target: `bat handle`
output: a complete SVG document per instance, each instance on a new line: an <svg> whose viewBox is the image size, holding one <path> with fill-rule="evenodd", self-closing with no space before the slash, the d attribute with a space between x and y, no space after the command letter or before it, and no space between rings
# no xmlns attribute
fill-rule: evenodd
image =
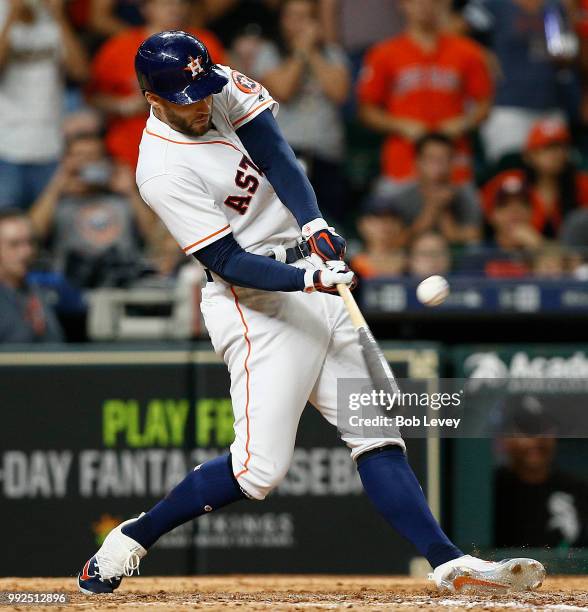
<svg viewBox="0 0 588 612"><path fill-rule="evenodd" d="M367 324L348 286L344 284L337 284L336 286L339 294L343 300L355 329L366 328Z"/></svg>

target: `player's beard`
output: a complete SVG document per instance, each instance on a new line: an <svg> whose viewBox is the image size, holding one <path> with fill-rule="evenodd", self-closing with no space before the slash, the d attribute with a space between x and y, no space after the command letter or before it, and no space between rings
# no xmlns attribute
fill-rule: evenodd
<svg viewBox="0 0 588 612"><path fill-rule="evenodd" d="M187 121L182 118L174 118L174 124L172 124L173 129L189 136L201 136L207 133L211 129L212 123L212 116L210 115L205 123L198 123L198 120L193 122Z"/></svg>
<svg viewBox="0 0 588 612"><path fill-rule="evenodd" d="M212 128L212 102L211 104L207 119L204 122L205 114L203 113L199 113L194 117L188 119L169 108L165 108L166 121L173 129L184 134L197 137L205 134Z"/></svg>

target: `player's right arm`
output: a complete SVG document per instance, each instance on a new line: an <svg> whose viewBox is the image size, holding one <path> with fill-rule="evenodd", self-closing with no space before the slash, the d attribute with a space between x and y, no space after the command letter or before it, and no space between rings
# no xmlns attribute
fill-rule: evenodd
<svg viewBox="0 0 588 612"><path fill-rule="evenodd" d="M267 257L253 254L246 251L239 245L232 234L230 225L224 213L215 203L199 182L182 177L164 174L151 178L139 186L144 200L158 215L178 242L186 255L193 255L207 268L231 284L246 287L270 291L311 291L336 292L335 285L339 283L350 285L354 283L354 274L343 266L332 266L319 270L305 270L282 263Z"/></svg>
<svg viewBox="0 0 588 612"><path fill-rule="evenodd" d="M230 81L223 91L229 120L253 162L260 168L274 189L280 200L295 218L312 251L324 261L342 260L345 254L346 244L343 238L332 229L324 218L318 206L317 199L311 184L276 122L277 104L262 85L237 72L226 68Z"/></svg>
<svg viewBox="0 0 588 612"><path fill-rule="evenodd" d="M267 109L236 132L252 159L267 177L281 201L290 211L300 226L302 235L307 241L312 251L324 261L343 260L346 250L346 242L329 225L323 217L318 207L316 196L308 178L297 160L293 151L280 130L271 111Z"/></svg>
<svg viewBox="0 0 588 612"><path fill-rule="evenodd" d="M300 269L274 260L270 258L250 253L241 248L231 234L194 253L195 257L207 268L215 272L226 281L234 285L271 291L300 291L309 292L318 291L336 294L336 284L354 285L356 276L341 262L330 262L325 269L319 270L314 269L308 270Z"/></svg>

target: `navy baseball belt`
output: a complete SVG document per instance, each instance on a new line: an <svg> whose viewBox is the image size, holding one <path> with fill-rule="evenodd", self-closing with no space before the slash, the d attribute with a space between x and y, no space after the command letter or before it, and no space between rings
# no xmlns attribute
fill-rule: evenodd
<svg viewBox="0 0 588 612"><path fill-rule="evenodd" d="M287 264L291 264L310 255L311 254L311 250L307 242L299 242L295 246L285 249L281 248L279 253L277 247L269 256L269 257Z"/></svg>
<svg viewBox="0 0 588 612"><path fill-rule="evenodd" d="M311 249L306 242L301 242L290 248L284 249L278 254L272 251L269 255L270 258L279 260L287 264L291 264L301 259L308 257L311 253ZM208 282L215 282L209 269L205 268L206 277Z"/></svg>

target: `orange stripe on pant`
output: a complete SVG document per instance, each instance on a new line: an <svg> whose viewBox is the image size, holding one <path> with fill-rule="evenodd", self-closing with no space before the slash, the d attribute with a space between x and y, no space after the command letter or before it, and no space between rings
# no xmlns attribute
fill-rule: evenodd
<svg viewBox="0 0 588 612"><path fill-rule="evenodd" d="M244 468L234 476L238 478L248 471L248 466L251 456L249 451L250 437L250 424L249 413L250 391L250 372L248 366L248 362L251 352L251 343L248 336L249 330L239 303L237 293L231 285L231 291L234 297L235 304L240 316L244 329L244 338L248 347L246 356L244 362L244 368L246 372L246 405L245 409L246 421L246 430L247 432L245 448L247 456L244 464Z"/></svg>

